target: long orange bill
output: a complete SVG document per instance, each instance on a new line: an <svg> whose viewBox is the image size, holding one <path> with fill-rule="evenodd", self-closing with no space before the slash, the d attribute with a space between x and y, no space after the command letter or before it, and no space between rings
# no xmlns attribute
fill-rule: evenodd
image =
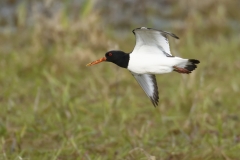
<svg viewBox="0 0 240 160"><path fill-rule="evenodd" d="M106 61L106 57L104 57L100 59L87 64L86 66L91 66L97 64L101 62Z"/></svg>

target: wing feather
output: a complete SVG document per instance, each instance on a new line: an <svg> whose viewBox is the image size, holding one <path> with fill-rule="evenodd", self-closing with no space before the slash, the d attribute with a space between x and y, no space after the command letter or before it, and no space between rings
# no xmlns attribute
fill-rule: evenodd
<svg viewBox="0 0 240 160"><path fill-rule="evenodd" d="M155 107L157 106L159 101L158 88L156 79L155 75L151 74L139 74L132 72L131 72L132 74L135 78L146 94L151 100L151 101Z"/></svg>
<svg viewBox="0 0 240 160"><path fill-rule="evenodd" d="M152 50L156 51L156 49L160 50L159 53L160 55L162 52L162 55L167 56L172 56L172 54L171 54L168 40L167 36L169 35L177 39L179 39L175 34L168 32L160 30L152 29L153 28L140 27L142 28L137 28L133 30L134 35L135 33L136 40L136 44L132 53L137 53L133 51L135 51L139 50L142 46L152 47Z"/></svg>

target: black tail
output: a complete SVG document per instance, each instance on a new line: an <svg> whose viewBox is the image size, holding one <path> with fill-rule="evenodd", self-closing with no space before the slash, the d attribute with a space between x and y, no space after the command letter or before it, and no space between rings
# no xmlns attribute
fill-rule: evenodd
<svg viewBox="0 0 240 160"><path fill-rule="evenodd" d="M189 59L187 63L184 67L184 68L179 67L175 66L173 68L175 69L173 70L179 73L184 73L189 74L190 73L197 68L197 64L201 63L200 62L199 60L191 59Z"/></svg>
<svg viewBox="0 0 240 160"><path fill-rule="evenodd" d="M190 72L191 74L191 71L195 70L197 68L197 64L201 63L200 62L199 60L191 59L189 59L187 64L184 68Z"/></svg>

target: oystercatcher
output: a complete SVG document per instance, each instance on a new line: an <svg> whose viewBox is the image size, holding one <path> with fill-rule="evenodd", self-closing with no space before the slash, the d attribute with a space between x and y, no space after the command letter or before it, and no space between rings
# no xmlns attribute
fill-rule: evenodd
<svg viewBox="0 0 240 160"><path fill-rule="evenodd" d="M185 59L178 57L176 57L171 54L168 40L167 36L171 36L177 39L179 39L175 34L168 32L154 29L150 28L142 27L141 28L137 28L132 31L136 38L136 44L133 50L130 54L117 50L108 51L103 58L92 62L86 65L89 66L94 65L105 61L114 63L119 66L123 68L127 68L132 74L150 99L155 107L157 106L159 101L157 81L156 80L155 74L159 74L168 73L174 71L181 73L189 74L190 73L197 68L197 64L201 61L194 59Z"/></svg>

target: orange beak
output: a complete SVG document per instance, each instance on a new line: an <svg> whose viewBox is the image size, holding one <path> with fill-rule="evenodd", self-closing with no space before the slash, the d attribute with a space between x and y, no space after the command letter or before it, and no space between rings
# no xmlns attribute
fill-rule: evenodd
<svg viewBox="0 0 240 160"><path fill-rule="evenodd" d="M106 57L104 57L100 59L87 64L86 66L90 66L100 63L104 61L106 61Z"/></svg>

